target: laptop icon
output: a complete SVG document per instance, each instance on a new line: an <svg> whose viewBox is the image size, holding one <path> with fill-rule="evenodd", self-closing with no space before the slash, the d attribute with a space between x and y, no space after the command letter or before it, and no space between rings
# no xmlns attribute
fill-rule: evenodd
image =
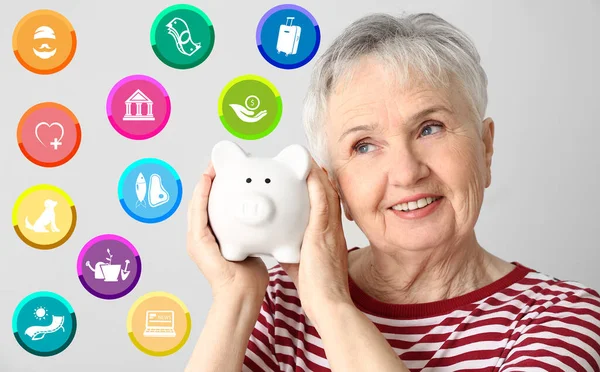
<svg viewBox="0 0 600 372"><path fill-rule="evenodd" d="M145 337L175 337L176 333L174 327L174 311L164 310L151 310L146 312L146 320L145 329L143 335Z"/></svg>

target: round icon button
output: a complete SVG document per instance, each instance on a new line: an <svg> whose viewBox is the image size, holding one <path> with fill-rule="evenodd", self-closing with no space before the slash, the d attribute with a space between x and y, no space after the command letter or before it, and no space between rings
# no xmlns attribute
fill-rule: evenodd
<svg viewBox="0 0 600 372"><path fill-rule="evenodd" d="M52 102L45 102L36 105L27 110L20 120L17 129L17 141L20 149L27 159L33 163L45 167L57 167L67 162L76 154L81 142L81 129L77 118L69 109L60 104Z"/></svg>
<svg viewBox="0 0 600 372"><path fill-rule="evenodd" d="M188 69L198 66L207 59L213 49L215 38L214 28L211 21L203 11L193 6L185 4L177 4L164 9L156 18L153 23L150 36L152 49L156 55L164 64L177 69Z"/></svg>
<svg viewBox="0 0 600 372"><path fill-rule="evenodd" d="M302 7L291 4L283 4L270 9L260 20L256 32L256 43L261 54L271 65L284 69L293 69L301 67L308 63L317 53L321 40L320 28L312 14Z"/></svg>
<svg viewBox="0 0 600 372"><path fill-rule="evenodd" d="M77 40L75 32L70 22L60 13L50 10L36 10L23 17L14 29L12 43L14 53L20 64L30 71L39 74L51 74L60 71L70 63L76 51Z"/></svg>
<svg viewBox="0 0 600 372"><path fill-rule="evenodd" d="M109 121L116 131L125 137L136 140L143 140L153 137L162 131L169 119L171 111L171 102L166 90L157 80L145 75L132 75L122 79L113 87L108 96L106 108Z"/></svg>
<svg viewBox="0 0 600 372"><path fill-rule="evenodd" d="M142 266L139 254L133 245L123 237L111 234L105 234L96 237L86 243L80 252L77 262L77 273L82 284L87 291L98 298L107 299L115 299L123 297L133 290L140 278Z"/></svg>
<svg viewBox="0 0 600 372"><path fill-rule="evenodd" d="M260 76L252 75L245 75L235 79L228 83L221 93L218 105L218 111L221 122L230 133L239 138L250 140L263 138L272 132L277 126L280 120L283 108L281 96L273 84Z"/></svg>
<svg viewBox="0 0 600 372"><path fill-rule="evenodd" d="M151 292L139 298L129 310L127 321L127 329L130 339L137 348L148 355L157 356L164 356L172 354L179 350L187 342L191 329L191 316L185 304L174 295L164 292Z"/></svg>
<svg viewBox="0 0 600 372"><path fill-rule="evenodd" d="M12 324L14 336L21 347L30 353L39 356L51 356L60 353L70 345L76 334L77 322L74 310L64 298L53 292L42 291L30 294L20 302L13 313Z"/></svg>
<svg viewBox="0 0 600 372"><path fill-rule="evenodd" d="M126 213L137 221L148 223L154 223L162 221L171 216L179 207L182 197L182 183L176 171L168 164L161 160L153 158L145 158L132 163L123 173L119 181L118 190L119 201Z"/></svg>
<svg viewBox="0 0 600 372"><path fill-rule="evenodd" d="M18 198L13 208L12 215L12 222L15 230L20 239L31 247L39 249L50 249L58 247L68 240L75 228L77 219L76 209L72 200L64 191L54 185L40 184L32 187L23 192Z"/></svg>

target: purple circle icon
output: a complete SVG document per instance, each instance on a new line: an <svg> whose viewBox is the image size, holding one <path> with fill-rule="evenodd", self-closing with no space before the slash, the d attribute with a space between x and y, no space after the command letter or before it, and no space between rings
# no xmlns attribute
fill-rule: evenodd
<svg viewBox="0 0 600 372"><path fill-rule="evenodd" d="M80 281L87 291L98 298L107 299L116 299L127 295L138 283L142 269L140 256L134 246L126 239L117 235L105 234L96 237L87 242L80 252L77 263L77 270Z"/></svg>
<svg viewBox="0 0 600 372"><path fill-rule="evenodd" d="M131 75L120 80L111 90L107 99L106 108L108 119L115 130L126 138L137 140L143 140L153 137L162 131L169 119L171 111L171 105L170 98L166 90L157 80L145 75Z"/></svg>

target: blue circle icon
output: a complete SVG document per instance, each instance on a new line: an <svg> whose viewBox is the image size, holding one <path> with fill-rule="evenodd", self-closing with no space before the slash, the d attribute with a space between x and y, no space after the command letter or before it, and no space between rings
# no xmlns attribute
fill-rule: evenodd
<svg viewBox="0 0 600 372"><path fill-rule="evenodd" d="M299 6L291 4L283 4L270 9L261 19L257 27L256 38L257 45L261 54L270 64L283 69L294 69L304 66L314 57L318 50L321 38L320 29L315 19L310 12Z"/></svg>
<svg viewBox="0 0 600 372"><path fill-rule="evenodd" d="M73 308L64 298L52 292L34 292L22 300L17 307L13 315L12 324L14 336L21 347L30 353L39 356L51 356L60 353L70 345L76 333L77 321Z"/></svg>
<svg viewBox="0 0 600 372"><path fill-rule="evenodd" d="M148 223L157 223L170 217L179 207L182 197L182 183L176 171L168 164L161 160L153 158L145 158L132 163L123 173L119 181L118 190L119 201L126 213L137 221Z"/></svg>

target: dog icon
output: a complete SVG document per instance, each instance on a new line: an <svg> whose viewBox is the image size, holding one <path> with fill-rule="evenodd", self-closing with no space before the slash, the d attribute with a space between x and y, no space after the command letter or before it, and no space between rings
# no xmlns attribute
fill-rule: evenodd
<svg viewBox="0 0 600 372"><path fill-rule="evenodd" d="M29 222L28 217L25 218L26 228L31 230L35 232L49 232L46 227L46 226L50 225L51 232L57 232L61 231L56 227L55 212L55 208L59 202L47 198L44 203L44 210L36 221L33 225Z"/></svg>

